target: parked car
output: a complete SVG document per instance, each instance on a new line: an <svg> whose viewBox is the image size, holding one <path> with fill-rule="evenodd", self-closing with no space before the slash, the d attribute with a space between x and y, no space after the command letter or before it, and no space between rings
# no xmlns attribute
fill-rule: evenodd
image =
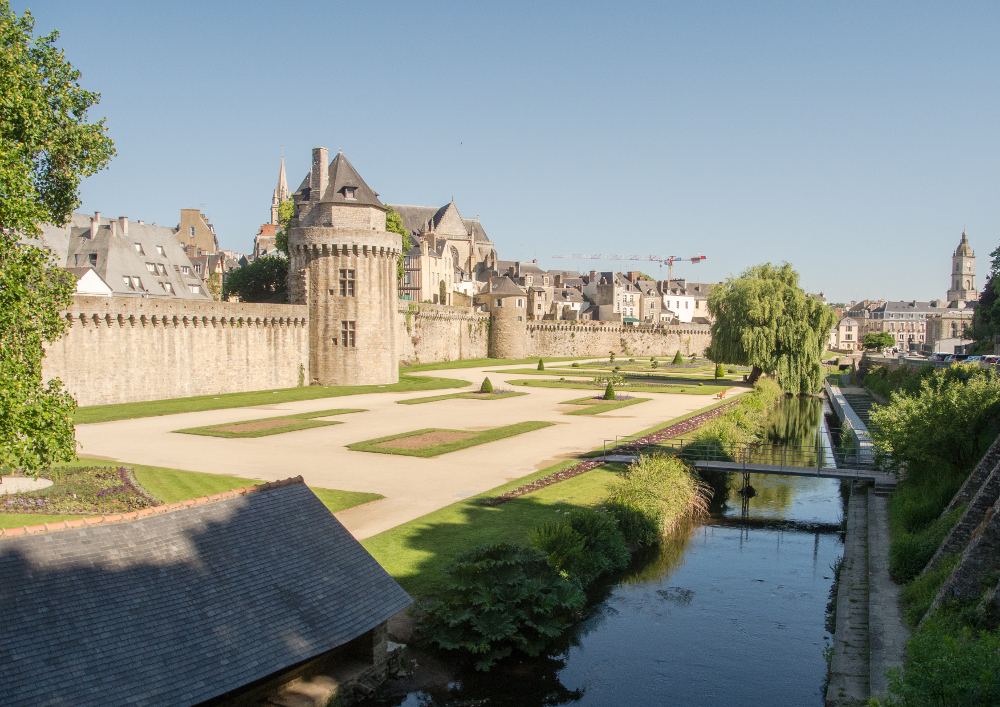
<svg viewBox="0 0 1000 707"><path fill-rule="evenodd" d="M930 361L938 362L942 362L946 359L948 355L944 353L934 353L929 356Z"/></svg>
<svg viewBox="0 0 1000 707"><path fill-rule="evenodd" d="M956 359L955 354L947 354L942 360L946 363L952 363L956 361Z"/></svg>
<svg viewBox="0 0 1000 707"><path fill-rule="evenodd" d="M965 360L965 362L970 363L977 363L981 361L983 357L979 355L969 355Z"/></svg>
<svg viewBox="0 0 1000 707"><path fill-rule="evenodd" d="M994 365L1000 362L1000 356L994 355L985 355L981 357L981 363L992 365Z"/></svg>

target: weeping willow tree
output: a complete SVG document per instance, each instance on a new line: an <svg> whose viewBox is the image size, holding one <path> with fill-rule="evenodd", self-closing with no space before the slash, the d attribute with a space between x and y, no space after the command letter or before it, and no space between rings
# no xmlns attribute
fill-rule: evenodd
<svg viewBox="0 0 1000 707"><path fill-rule="evenodd" d="M822 384L821 358L830 330L835 323L835 312L814 298L808 297L799 286L799 276L787 262L778 266L767 263L748 268L737 278L731 278L711 290L708 299L708 308L714 319L708 357L715 362L752 367L750 382L755 382L763 372L772 375L785 392L794 394L818 392Z"/></svg>

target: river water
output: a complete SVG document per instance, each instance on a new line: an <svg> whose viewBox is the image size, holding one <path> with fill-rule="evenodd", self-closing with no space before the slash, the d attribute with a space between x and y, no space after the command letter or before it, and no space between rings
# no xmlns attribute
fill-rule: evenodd
<svg viewBox="0 0 1000 707"><path fill-rule="evenodd" d="M724 498L716 498L711 517L675 532L658 552L635 558L628 572L616 582L594 590L587 618L568 636L560 654L550 658L509 663L487 674L467 673L451 683L381 701L376 704L428 707L487 705L535 706L572 704L602 706L663 705L705 706L764 705L772 707L822 705L826 664L822 652L831 639L823 624L833 576L831 567L842 553L842 539L835 529L844 513L836 480L754 475L750 480L757 494L745 504L738 492L743 479L734 474ZM773 444L804 444L820 440L823 410L818 398L791 399L784 401L770 416L766 439Z"/></svg>

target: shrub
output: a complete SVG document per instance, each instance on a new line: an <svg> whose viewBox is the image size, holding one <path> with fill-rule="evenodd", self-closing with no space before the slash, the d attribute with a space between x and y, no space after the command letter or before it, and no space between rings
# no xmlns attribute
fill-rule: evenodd
<svg viewBox="0 0 1000 707"><path fill-rule="evenodd" d="M542 371L545 369L543 359L540 358L537 365L537 370Z"/></svg>
<svg viewBox="0 0 1000 707"><path fill-rule="evenodd" d="M573 362L571 367L578 368L580 367L580 363L578 362Z"/></svg>
<svg viewBox="0 0 1000 707"><path fill-rule="evenodd" d="M492 384L487 376L482 383L479 392L482 393L493 393L494 391Z"/></svg>
<svg viewBox="0 0 1000 707"><path fill-rule="evenodd" d="M950 513L934 520L928 525L914 532L905 532L898 526L906 524L905 518L894 518L896 527L890 543L889 564L890 573L898 582L909 582L920 574L961 515L962 509L956 509ZM906 507L896 514L906 516Z"/></svg>
<svg viewBox="0 0 1000 707"><path fill-rule="evenodd" d="M654 369L658 368L658 362L654 360L653 359L651 366Z"/></svg>
<svg viewBox="0 0 1000 707"><path fill-rule="evenodd" d="M720 363L718 363L715 368L715 379L722 378L725 374L724 366Z"/></svg>
<svg viewBox="0 0 1000 707"><path fill-rule="evenodd" d="M626 547L625 538L614 517L608 513L584 509L579 509L572 512L567 520L556 524L545 524L532 532L532 546L536 549L547 553L549 563L584 588L603 575L623 570L628 564L630 556Z"/></svg>
<svg viewBox="0 0 1000 707"><path fill-rule="evenodd" d="M634 358L630 358L627 360L631 363L634 363L635 361L635 359Z"/></svg>
<svg viewBox="0 0 1000 707"><path fill-rule="evenodd" d="M672 365L678 366L679 365L683 365L684 361L681 353L678 349L672 361Z"/></svg>
<svg viewBox="0 0 1000 707"><path fill-rule="evenodd" d="M469 651L476 659L476 670L488 670L498 660L518 650L530 656L537 656L568 627L574 611L584 607L586 597L578 585L562 577L547 561L545 554L507 543L474 548L457 556L454 563L444 570L448 578L446 586L437 599L424 605L423 636L443 649Z"/></svg>
<svg viewBox="0 0 1000 707"><path fill-rule="evenodd" d="M901 593L901 602L904 618L911 627L915 627L920 621L930 607L939 590L952 571L960 557L957 553L943 558L939 565L935 570L915 579L904 587Z"/></svg>
<svg viewBox="0 0 1000 707"><path fill-rule="evenodd" d="M609 352L609 362L613 363L615 360L615 354L612 350L612 352Z"/></svg>
<svg viewBox="0 0 1000 707"><path fill-rule="evenodd" d="M606 400L615 400L615 392L611 381L609 380L605 389L604 398Z"/></svg>
<svg viewBox="0 0 1000 707"><path fill-rule="evenodd" d="M658 544L663 534L672 529L685 516L701 513L708 509L709 488L694 476L678 458L664 456L642 456L611 484L607 506L608 510L616 519L627 542L642 545Z"/></svg>

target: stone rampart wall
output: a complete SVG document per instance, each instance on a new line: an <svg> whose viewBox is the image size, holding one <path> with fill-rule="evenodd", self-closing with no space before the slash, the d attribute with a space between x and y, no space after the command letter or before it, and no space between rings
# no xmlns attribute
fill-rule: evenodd
<svg viewBox="0 0 1000 707"><path fill-rule="evenodd" d="M60 378L82 406L292 387L298 385L301 372L307 384L309 380L308 344L309 336L305 306L107 297L75 296L66 316L71 325L64 337L47 348L43 366L43 379Z"/></svg>
<svg viewBox="0 0 1000 707"><path fill-rule="evenodd" d="M703 353L711 341L710 326L691 324L653 328L618 325L614 324L602 325L551 323L527 323L527 343L526 356L606 356L610 350L618 355L641 356L672 356L679 350L682 354Z"/></svg>
<svg viewBox="0 0 1000 707"><path fill-rule="evenodd" d="M473 311L466 307L412 303L400 301L397 310L397 344L398 358L401 365L487 357L489 321L488 315Z"/></svg>

